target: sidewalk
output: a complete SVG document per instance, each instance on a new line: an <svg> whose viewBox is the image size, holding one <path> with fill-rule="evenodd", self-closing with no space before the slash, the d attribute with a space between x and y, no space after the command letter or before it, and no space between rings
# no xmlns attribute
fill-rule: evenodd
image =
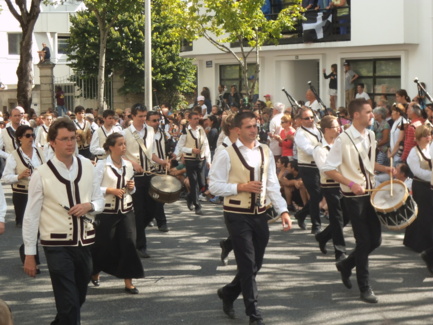
<svg viewBox="0 0 433 325"><path fill-rule="evenodd" d="M271 224L271 237L265 257L264 265L258 276L259 300L266 324L312 324L433 324L432 293L432 279L419 256L402 246L403 233L383 230L383 245L371 255L370 264L371 284L381 302L372 306L360 301L355 276L352 276L353 289L349 290L344 287L336 270L330 244L327 255L322 255L314 238L308 231L299 230L295 220L293 230L288 233L282 232L280 224ZM151 259L143 259L146 278L133 281L140 291L140 295L130 295L123 292L123 281L101 273L101 286L97 288L90 284L87 299L82 309L82 325L133 324L161 324L166 325L189 324L199 325L248 324L248 319L245 315L242 298L235 301L236 320L229 320L222 311L222 304L216 294L218 288L232 280L236 270L234 257L231 253L228 267L222 265L219 259L220 254L219 241L227 236L222 216L221 206L203 202L204 216L197 216L188 210L184 201L179 201L173 204L166 204L166 211L171 231L163 234L155 227L147 229ZM24 274L18 255L18 248L21 243L21 229L15 228L10 187L4 186L9 208L6 218L6 232L0 238L0 297L10 305L17 325L49 324L55 317L55 305L44 255L42 255L41 273L35 280ZM354 245L351 229L347 228L345 232L350 252Z"/></svg>

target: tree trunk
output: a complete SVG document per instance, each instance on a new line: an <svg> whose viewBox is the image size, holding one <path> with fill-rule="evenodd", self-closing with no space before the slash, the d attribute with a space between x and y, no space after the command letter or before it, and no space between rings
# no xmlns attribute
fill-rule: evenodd
<svg viewBox="0 0 433 325"><path fill-rule="evenodd" d="M97 87L98 85L97 95L97 99L98 111L101 112L105 109L105 100L104 96L105 88L105 79L106 51L107 41L109 29L104 22L100 21L99 23L100 33L100 42L99 57L98 80Z"/></svg>

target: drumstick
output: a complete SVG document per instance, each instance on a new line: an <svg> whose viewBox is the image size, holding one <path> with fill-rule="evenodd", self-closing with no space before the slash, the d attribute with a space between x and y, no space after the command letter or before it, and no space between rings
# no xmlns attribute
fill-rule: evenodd
<svg viewBox="0 0 433 325"><path fill-rule="evenodd" d="M393 157L390 157L390 195L392 198L393 194L393 178L392 171L393 161Z"/></svg>
<svg viewBox="0 0 433 325"><path fill-rule="evenodd" d="M165 169L165 174L168 175L168 171L169 167L167 165ZM169 157L166 158L167 162L168 164L169 162Z"/></svg>
<svg viewBox="0 0 433 325"><path fill-rule="evenodd" d="M388 189L374 188L376 189L365 189L364 192L369 192L384 191L388 191Z"/></svg>

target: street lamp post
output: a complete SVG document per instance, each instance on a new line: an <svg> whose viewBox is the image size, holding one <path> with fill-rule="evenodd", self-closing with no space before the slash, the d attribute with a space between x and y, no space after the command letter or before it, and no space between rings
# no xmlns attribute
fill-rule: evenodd
<svg viewBox="0 0 433 325"><path fill-rule="evenodd" d="M145 22L144 26L145 30L145 44L144 53L145 61L144 68L145 72L144 93L145 96L144 101L147 108L151 110L153 106L152 103L152 72L151 49L151 0L145 0Z"/></svg>

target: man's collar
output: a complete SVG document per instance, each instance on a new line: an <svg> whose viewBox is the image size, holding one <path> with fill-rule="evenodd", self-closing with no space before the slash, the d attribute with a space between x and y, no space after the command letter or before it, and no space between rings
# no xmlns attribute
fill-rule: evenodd
<svg viewBox="0 0 433 325"><path fill-rule="evenodd" d="M239 138L236 141L236 145L238 148L245 147L246 147L241 141ZM256 140L255 139L254 148L256 148L260 146L260 143Z"/></svg>

